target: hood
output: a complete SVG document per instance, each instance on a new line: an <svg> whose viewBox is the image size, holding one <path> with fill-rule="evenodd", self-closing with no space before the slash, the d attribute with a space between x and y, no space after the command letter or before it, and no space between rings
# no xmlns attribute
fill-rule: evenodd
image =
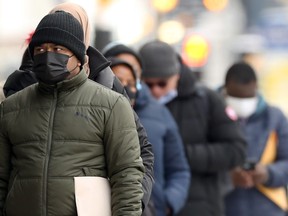
<svg viewBox="0 0 288 216"><path fill-rule="evenodd" d="M178 97L185 97L190 95L194 93L195 91L197 80L196 76L195 75L191 69L189 67L182 63L180 69L180 78L178 83L178 87L177 92L178 90Z"/></svg>
<svg viewBox="0 0 288 216"><path fill-rule="evenodd" d="M90 67L89 79L95 81L100 72L103 70L111 64L96 48L89 46L88 51L87 49L87 54L89 57L89 69Z"/></svg>

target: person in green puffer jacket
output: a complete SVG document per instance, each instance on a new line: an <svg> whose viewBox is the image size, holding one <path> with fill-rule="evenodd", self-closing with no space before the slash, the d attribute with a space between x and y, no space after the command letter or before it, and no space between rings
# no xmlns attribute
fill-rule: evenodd
<svg viewBox="0 0 288 216"><path fill-rule="evenodd" d="M64 12L58 12L45 16L38 25L29 45L29 50L34 61L33 68L39 83L30 86L1 102L0 111L0 215L13 216L77 216L74 177L95 176L109 179L111 190L111 211L113 216L141 215L141 200L143 193L141 185L144 169L140 153L139 141L134 120L132 109L125 97L88 79L85 70L81 68L85 61L85 46L83 42L83 31L79 22L71 14Z"/></svg>

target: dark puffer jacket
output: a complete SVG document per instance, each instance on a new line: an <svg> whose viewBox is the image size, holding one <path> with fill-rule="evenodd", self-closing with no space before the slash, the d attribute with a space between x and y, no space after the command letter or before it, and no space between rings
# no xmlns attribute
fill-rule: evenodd
<svg viewBox="0 0 288 216"><path fill-rule="evenodd" d="M30 86L6 99L1 105L0 132L0 216L3 212L8 216L26 215L41 216L59 215L64 216L77 216L74 195L74 177L83 176L99 176L109 178L112 192L112 212L113 216L126 215L141 215L141 199L143 194L141 185L144 169L140 155L140 147L133 115L130 105L125 97L87 79L87 75L83 71L74 78L57 84L57 88L50 87L41 83Z"/></svg>
<svg viewBox="0 0 288 216"><path fill-rule="evenodd" d="M183 64L178 85L178 96L173 100L167 104L178 125L186 150L193 178L192 179L188 201L179 215L184 216L190 215L201 216L223 216L223 198L221 195L221 184L220 180L221 174L244 162L245 154L245 142L236 123L231 120L227 115L225 111L225 106L222 98L215 92L207 88L196 83L196 79L188 68Z"/></svg>

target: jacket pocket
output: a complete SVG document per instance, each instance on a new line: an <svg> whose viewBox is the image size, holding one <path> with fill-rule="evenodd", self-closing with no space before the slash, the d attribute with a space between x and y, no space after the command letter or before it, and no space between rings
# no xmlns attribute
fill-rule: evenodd
<svg viewBox="0 0 288 216"><path fill-rule="evenodd" d="M85 167L83 168L82 169L82 170L85 176L96 176L100 177L107 178L107 175L106 170L102 170L94 168Z"/></svg>
<svg viewBox="0 0 288 216"><path fill-rule="evenodd" d="M7 202L8 202L11 195L12 190L13 191L15 183L17 179L18 174L18 170L16 169L14 170L13 170L10 176L8 188L8 192L6 197L3 209L3 216L7 216L6 215Z"/></svg>

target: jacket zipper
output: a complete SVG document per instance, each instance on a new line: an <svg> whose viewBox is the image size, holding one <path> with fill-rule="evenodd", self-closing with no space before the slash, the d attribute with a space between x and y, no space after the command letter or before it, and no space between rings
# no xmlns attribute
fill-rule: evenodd
<svg viewBox="0 0 288 216"><path fill-rule="evenodd" d="M53 102L50 113L48 133L48 138L46 150L46 154L43 172L43 185L42 187L43 191L43 195L42 196L43 198L42 203L43 201L43 206L42 210L43 216L46 216L47 214L47 190L48 172L49 162L51 150L53 133L54 116L55 114L57 99L57 89L54 90Z"/></svg>

